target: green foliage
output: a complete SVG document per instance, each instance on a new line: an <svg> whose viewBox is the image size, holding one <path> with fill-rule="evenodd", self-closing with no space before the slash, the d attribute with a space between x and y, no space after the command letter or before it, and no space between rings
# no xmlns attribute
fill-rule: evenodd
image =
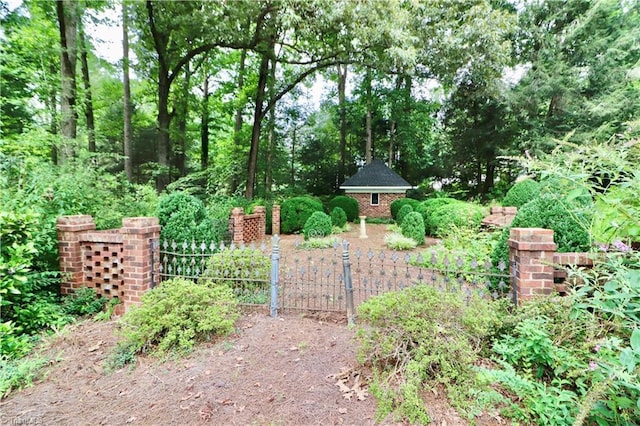
<svg viewBox="0 0 640 426"><path fill-rule="evenodd" d="M220 232L222 231L210 217L202 201L191 195L180 192L175 192L164 196L160 199L156 213L159 219L159 222L162 227L161 234L161 238L170 241L182 242L186 241L207 242L220 242L226 233L226 227L228 223L228 217L225 223L225 234L221 235Z"/></svg>
<svg viewBox="0 0 640 426"><path fill-rule="evenodd" d="M282 203L281 210L281 231L285 234L290 234L302 231L305 223L314 212L324 212L323 207L320 202L310 197L294 197L286 200ZM347 214L348 217L348 211L343 208Z"/></svg>
<svg viewBox="0 0 640 426"><path fill-rule="evenodd" d="M417 243L413 238L406 237L401 234L393 232L384 235L384 244L389 248L393 250L409 250L413 249L417 247Z"/></svg>
<svg viewBox="0 0 640 426"><path fill-rule="evenodd" d="M424 222L421 215L416 212L409 212L404 219L401 225L401 231L404 236L412 239L419 245L424 244L425 240L425 235Z"/></svg>
<svg viewBox="0 0 640 426"><path fill-rule="evenodd" d="M0 359L9 359L20 358L28 354L34 345L31 337L22 333L22 329L18 327L11 321L0 323Z"/></svg>
<svg viewBox="0 0 640 426"><path fill-rule="evenodd" d="M441 383L452 393L467 386L474 376L473 365L477 360L482 343L488 339L499 322L501 310L497 304L474 298L465 303L460 293L441 292L429 286L419 285L399 292L388 293L368 300L358 308L359 319L366 325L358 329L357 336L361 343L358 353L359 362L372 366L374 377L371 391L379 400L378 419L384 418L388 412L393 412L404 420L425 424L428 420L428 413L419 393L426 387Z"/></svg>
<svg viewBox="0 0 640 426"><path fill-rule="evenodd" d="M312 238L308 240L303 241L296 247L299 249L322 249L336 247L340 244L337 238L333 236L328 237L320 238Z"/></svg>
<svg viewBox="0 0 640 426"><path fill-rule="evenodd" d="M406 204L401 207L396 216L396 222L400 224L402 224L402 223L404 219L407 214L414 211L414 210L413 206L409 204Z"/></svg>
<svg viewBox="0 0 640 426"><path fill-rule="evenodd" d="M42 356L34 356L20 359L7 359L4 357L0 357L0 398L6 397L11 391L25 388L33 385L33 382L40 377L43 369L50 361Z"/></svg>
<svg viewBox="0 0 640 426"><path fill-rule="evenodd" d="M550 229L554 230L554 240L557 246L557 252L589 251L590 245L590 237L584 226L589 220L590 213L572 203L567 203L559 196L544 192L520 208L516 216L512 222L510 227L534 227ZM504 228L492 255L492 261L495 266L500 260L507 262L509 258L507 242L509 237L510 228Z"/></svg>
<svg viewBox="0 0 640 426"><path fill-rule="evenodd" d="M409 205L412 207L412 211L416 209L419 204L420 206L420 201L416 199L410 198L401 198L393 201L390 205L390 209L392 217L395 220L399 223L401 223L401 220L398 220L397 215L401 208L405 205Z"/></svg>
<svg viewBox="0 0 640 426"><path fill-rule="evenodd" d="M347 221L347 217L345 211L340 207L334 207L331 211L331 219L332 225L336 227L341 228L345 227Z"/></svg>
<svg viewBox="0 0 640 426"><path fill-rule="evenodd" d="M269 257L259 249L245 247L225 249L214 254L208 259L206 269L198 282L213 287L221 285L231 288L241 303L266 303L266 294L270 277L271 266Z"/></svg>
<svg viewBox="0 0 640 426"><path fill-rule="evenodd" d="M98 296L94 288L84 287L75 290L74 293L64 298L62 304L62 310L69 315L78 316L92 315L102 311L108 300L103 296L98 297Z"/></svg>
<svg viewBox="0 0 640 426"><path fill-rule="evenodd" d="M509 190L502 201L502 205L505 206L521 207L528 202L537 197L541 189L541 184L532 179L526 179L514 184Z"/></svg>
<svg viewBox="0 0 640 426"><path fill-rule="evenodd" d="M359 206L358 202L355 198L342 195L340 195L333 198L329 203L329 210L332 211L335 207L339 207L343 209L347 217L347 221L352 222L357 222L359 215Z"/></svg>
<svg viewBox="0 0 640 426"><path fill-rule="evenodd" d="M443 197L437 198L431 198L421 202L415 209L416 212L420 213L423 218L424 222L425 230L426 234L433 235L433 226L431 222L431 217L434 211L439 207L446 204L455 203L459 201L453 198Z"/></svg>
<svg viewBox="0 0 640 426"><path fill-rule="evenodd" d="M480 206L476 204L459 201L457 202L444 204L432 210L428 220L431 234L439 237L443 237L454 228L465 228L473 230L479 230L484 215L484 209Z"/></svg>
<svg viewBox="0 0 640 426"><path fill-rule="evenodd" d="M239 314L237 308L238 303L231 288L223 284L213 286L199 285L185 279L173 279L164 282L159 286L145 293L142 297L142 305L133 307L121 319L122 328L119 333L123 339L120 348L128 348L125 352L162 354L171 351L182 353L190 351L197 342L209 340L217 336L225 335L232 331Z"/></svg>
<svg viewBox="0 0 640 426"><path fill-rule="evenodd" d="M316 211L307 220L304 225L303 232L305 240L312 238L324 237L330 235L332 231L332 227L331 218L326 214L324 212Z"/></svg>

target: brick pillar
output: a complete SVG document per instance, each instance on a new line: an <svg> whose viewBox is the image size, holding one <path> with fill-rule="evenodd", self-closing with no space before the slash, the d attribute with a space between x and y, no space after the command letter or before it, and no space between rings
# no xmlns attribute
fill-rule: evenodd
<svg viewBox="0 0 640 426"><path fill-rule="evenodd" d="M123 226L121 232L124 250L123 253L123 268L125 272L123 281L124 287L124 298L123 302L125 311L131 306L140 302L141 295L151 287L151 273L152 269L151 260L151 242L159 238L160 230L158 219L154 217L138 217L134 218L124 218L122 221Z"/></svg>
<svg viewBox="0 0 640 426"><path fill-rule="evenodd" d="M232 214L230 220L232 242L238 245L244 243L244 212L242 208L237 207L232 210Z"/></svg>
<svg viewBox="0 0 640 426"><path fill-rule="evenodd" d="M83 233L87 231L93 231L96 227L92 217L89 215L77 215L73 216L62 216L57 219L57 226L59 254L59 262L61 274L61 294L70 294L75 289L83 286L83 266L82 251L80 243Z"/></svg>
<svg viewBox="0 0 640 426"><path fill-rule="evenodd" d="M280 233L280 223L281 209L280 205L274 204L272 210L272 235L279 235Z"/></svg>
<svg viewBox="0 0 640 426"><path fill-rule="evenodd" d="M263 241L266 235L266 208L263 206L255 206L254 209L254 214L257 214L259 217L259 219L257 241Z"/></svg>
<svg viewBox="0 0 640 426"><path fill-rule="evenodd" d="M551 294L554 290L554 269L552 265L556 248L553 238L553 230L537 228L511 228L510 233L510 238L508 242L510 249L510 262L512 270L512 280L515 280L515 289L518 303L531 299L537 296Z"/></svg>

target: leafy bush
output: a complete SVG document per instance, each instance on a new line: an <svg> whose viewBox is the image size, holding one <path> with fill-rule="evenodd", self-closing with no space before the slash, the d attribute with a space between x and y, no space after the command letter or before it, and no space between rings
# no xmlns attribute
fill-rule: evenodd
<svg viewBox="0 0 640 426"><path fill-rule="evenodd" d="M332 225L339 228L343 228L346 224L347 220L347 217L345 211L340 207L334 207L332 211L331 212L331 219Z"/></svg>
<svg viewBox="0 0 640 426"><path fill-rule="evenodd" d="M511 227L521 227L525 228L534 227L550 229L554 230L554 240L557 246L556 252L588 251L590 247L590 237L583 224L588 222L589 213L583 209L566 202L561 197L545 192L521 207L512 222ZM509 256L509 250L507 244L509 238L510 228L504 228L492 254L492 262L495 266L501 260L508 262Z"/></svg>
<svg viewBox="0 0 640 426"><path fill-rule="evenodd" d="M18 327L11 321L0 323L0 359L9 359L20 358L28 354L33 346L32 340L29 336L22 333L22 329Z"/></svg>
<svg viewBox="0 0 640 426"><path fill-rule="evenodd" d="M418 245L422 245L425 241L425 237L424 222L421 215L416 212L410 212L404 219L401 225L402 234L406 237L413 239Z"/></svg>
<svg viewBox="0 0 640 426"><path fill-rule="evenodd" d="M429 220L431 234L439 237L443 237L454 228L465 228L473 230L479 229L484 215L484 211L482 207L476 204L459 201L457 202L444 204L432 210Z"/></svg>
<svg viewBox="0 0 640 426"><path fill-rule="evenodd" d="M396 221L397 223L402 224L402 223L404 219L407 214L414 211L413 207L408 204L404 204L398 212L396 216Z"/></svg>
<svg viewBox="0 0 640 426"><path fill-rule="evenodd" d="M102 311L107 301L106 297L100 296L99 298L94 288L84 287L75 290L74 293L64 298L62 304L62 308L65 313L76 316L92 315Z"/></svg>
<svg viewBox="0 0 640 426"><path fill-rule="evenodd" d="M324 237L330 235L332 231L332 225L331 218L323 212L314 212L305 223L303 231L305 240L312 238Z"/></svg>
<svg viewBox="0 0 640 426"><path fill-rule="evenodd" d="M122 329L118 332L123 339L120 343L120 348L127 348L134 353L147 353L151 352L164 353L171 351L182 353L190 351L197 342L205 341L231 332L239 315L237 307L238 303L230 287L222 284L211 287L196 284L185 279L173 279L164 282L159 286L146 292L142 297L142 304L131 308L121 319Z"/></svg>
<svg viewBox="0 0 640 426"><path fill-rule="evenodd" d="M338 207L342 208L345 212L347 216L347 220L350 222L356 222L359 216L359 206L358 201L354 198L348 196L340 195L333 198L329 203L329 211L333 210L333 208Z"/></svg>
<svg viewBox="0 0 640 426"><path fill-rule="evenodd" d="M0 398L6 397L11 391L20 389L31 386L36 379L40 377L42 369L49 363L49 359L39 356L17 359L7 359L0 356Z"/></svg>
<svg viewBox="0 0 640 426"><path fill-rule="evenodd" d="M502 206L507 206L520 207L537 197L541 190L541 184L532 179L526 179L516 183L511 187L502 201Z"/></svg>
<svg viewBox="0 0 640 426"><path fill-rule="evenodd" d="M193 241L202 242L218 242L225 236L219 234L220 230L220 226L216 227L214 221L212 221L207 212L202 201L191 195L180 192L174 192L161 198L159 202L156 214L162 227L161 234L161 238L170 241L182 242L185 241L189 242ZM225 225L229 222L225 220Z"/></svg>
<svg viewBox="0 0 640 426"><path fill-rule="evenodd" d="M438 198L432 198L421 202L415 209L416 212L420 213L423 218L424 222L425 230L426 234L431 235L433 234L432 226L431 221L431 216L434 210L443 205L453 203L459 202L460 201L452 198L443 197Z"/></svg>
<svg viewBox="0 0 640 426"><path fill-rule="evenodd" d="M290 234L302 231L305 223L314 212L324 212L323 207L320 202L310 197L295 197L286 200L282 203L281 210L281 231L285 234ZM346 209L347 215L348 218L348 213Z"/></svg>
<svg viewBox="0 0 640 426"><path fill-rule="evenodd" d="M198 282L212 287L223 285L231 288L241 303L265 303L271 269L269 256L265 254L260 249L244 248L225 249L214 254L208 259L205 272Z"/></svg>
<svg viewBox="0 0 640 426"><path fill-rule="evenodd" d="M395 233L387 233L384 238L384 244L389 248L393 250L410 250L417 247L417 243L414 239L406 237L401 234Z"/></svg>
<svg viewBox="0 0 640 426"><path fill-rule="evenodd" d="M460 293L441 292L427 285L419 285L403 291L388 293L368 300L358 308L359 319L366 325L358 329L357 336L361 343L358 355L359 362L372 366L374 377L370 390L378 400L378 420L382 419L391 412L410 423L427 424L429 420L425 405L420 396L421 391L429 384L443 383L452 395L457 387L466 388L475 375L473 365L478 358L479 350L491 335L494 328L499 323L502 310L494 303L474 298L466 302Z"/></svg>
<svg viewBox="0 0 640 426"><path fill-rule="evenodd" d="M412 211L415 211L417 207L421 202L417 200L412 198L401 198L393 201L390 205L390 209L392 217L395 220L399 223L402 221L397 218L399 210L405 205L409 205L412 207Z"/></svg>

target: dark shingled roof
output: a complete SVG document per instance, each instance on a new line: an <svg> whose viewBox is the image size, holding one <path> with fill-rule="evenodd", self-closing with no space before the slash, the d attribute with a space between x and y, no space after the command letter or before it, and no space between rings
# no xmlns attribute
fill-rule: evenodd
<svg viewBox="0 0 640 426"><path fill-rule="evenodd" d="M382 160L372 160L372 162L365 166L354 175L347 179L340 187L412 187L409 183L386 165Z"/></svg>

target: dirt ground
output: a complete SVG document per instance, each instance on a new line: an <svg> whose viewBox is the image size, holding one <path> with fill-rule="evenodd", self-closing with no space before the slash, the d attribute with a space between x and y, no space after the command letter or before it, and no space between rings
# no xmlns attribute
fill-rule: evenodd
<svg viewBox="0 0 640 426"><path fill-rule="evenodd" d="M201 345L188 358L164 360L139 357L134 368L126 368L113 372L104 371L104 363L116 341L113 331L117 323L86 321L69 327L47 341L43 349L53 360L47 368L47 376L32 387L12 394L0 402L0 425L195 425L204 424L229 425L375 425L376 401L366 390L366 373L356 363L355 331L347 326L345 318L336 314L302 315L290 312L273 319L261 311L245 312L232 335L218 342ZM466 425L440 393L425 395L426 405L435 425ZM380 249L385 230L383 225L369 226L369 239L358 239L360 248L364 243ZM348 238L358 238L359 227L354 227ZM387 418L381 424L397 424Z"/></svg>

